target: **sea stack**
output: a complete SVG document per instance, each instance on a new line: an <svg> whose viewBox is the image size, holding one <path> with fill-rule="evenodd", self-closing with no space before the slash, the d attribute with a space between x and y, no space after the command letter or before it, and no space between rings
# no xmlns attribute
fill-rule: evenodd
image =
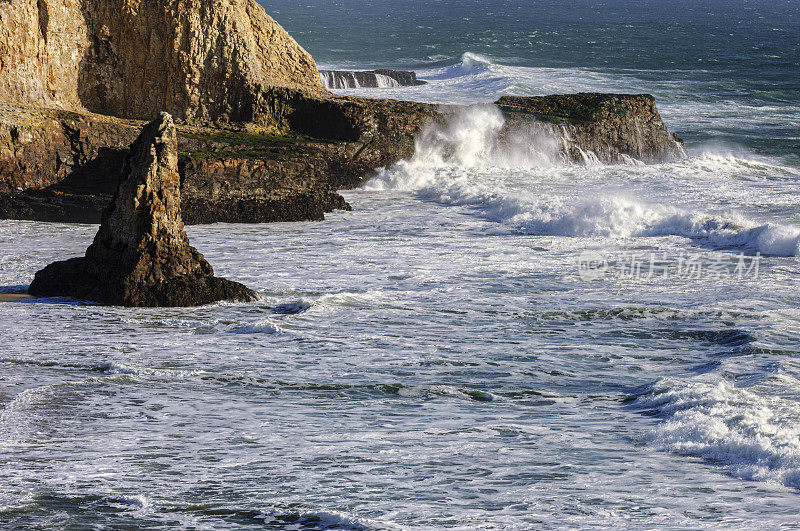
<svg viewBox="0 0 800 531"><path fill-rule="evenodd" d="M37 273L29 289L31 295L43 297L66 296L108 304L134 307L177 306L197 306L223 300L246 301L256 299L255 293L244 285L214 276L213 268L196 249L190 246L181 215L176 130L171 115L162 112L157 119L147 124L133 144L123 166L118 188L110 204L103 213L100 229L83 257L53 263Z"/></svg>

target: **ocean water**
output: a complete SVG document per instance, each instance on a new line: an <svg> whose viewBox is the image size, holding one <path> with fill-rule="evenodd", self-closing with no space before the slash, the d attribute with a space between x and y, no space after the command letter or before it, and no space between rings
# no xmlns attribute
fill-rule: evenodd
<svg viewBox="0 0 800 531"><path fill-rule="evenodd" d="M259 290L261 301L186 309L122 309L58 299L0 303L0 525L8 527L148 527L337 529L709 527L800 528L800 199L800 103L798 2L578 2L568 8L556 2L272 2L266 7L326 68L415 68L428 85L339 92L471 105L420 135L415 157L384 169L360 190L342 192L355 210L330 214L324 223L189 226L189 238L221 274ZM500 143L502 117L490 103L505 94L542 94L577 91L653 92L667 126L685 139L687 158L668 164L569 165L556 154L557 139L530 131ZM0 292L23 292L36 270L54 260L81 254L96 232L96 226L4 221L0 226Z"/></svg>

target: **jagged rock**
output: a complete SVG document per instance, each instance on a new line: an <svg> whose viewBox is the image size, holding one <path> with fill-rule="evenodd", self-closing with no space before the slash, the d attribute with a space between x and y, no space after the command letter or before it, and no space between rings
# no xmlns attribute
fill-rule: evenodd
<svg viewBox="0 0 800 531"><path fill-rule="evenodd" d="M285 134L297 134L333 141L326 151L326 157L329 162L329 181L337 189L351 188L357 186L370 176L373 169L388 165L413 155L415 136L431 121L442 117L436 105L404 101L337 96L330 94L315 94L283 88L272 88L264 91L259 104L260 112L276 125L277 130Z"/></svg>
<svg viewBox="0 0 800 531"><path fill-rule="evenodd" d="M126 118L148 119L164 109L183 123L208 123L259 122L259 117L253 114L253 102L263 86L277 86L323 91L314 59L253 0L22 0L0 1L0 102L52 107L81 112L86 110Z"/></svg>
<svg viewBox="0 0 800 531"><path fill-rule="evenodd" d="M425 81L418 80L414 71L401 71L385 69L367 71L346 71L320 70L320 76L324 86L329 89L367 88L400 87L424 85Z"/></svg>
<svg viewBox="0 0 800 531"><path fill-rule="evenodd" d="M116 194L103 215L100 229L84 257L53 263L37 273L28 291L34 296L66 296L122 306L195 306L222 300L254 300L255 293L241 284L214 276L212 267L197 250L190 246L181 217L180 194L180 179L178 171L177 134L170 114L161 113L159 118L145 126L141 134L130 147Z"/></svg>

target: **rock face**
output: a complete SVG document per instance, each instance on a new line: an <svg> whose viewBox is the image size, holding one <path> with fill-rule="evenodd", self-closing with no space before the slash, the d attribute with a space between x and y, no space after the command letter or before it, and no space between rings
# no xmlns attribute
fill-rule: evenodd
<svg viewBox="0 0 800 531"><path fill-rule="evenodd" d="M423 85L427 83L417 79L415 72L409 71L402 71L382 69L367 71L342 71L320 70L320 77L325 88L332 89L365 88L399 87Z"/></svg>
<svg viewBox="0 0 800 531"><path fill-rule="evenodd" d="M260 114L274 125L279 134L298 134L327 141L329 145L324 151L329 164L329 178L331 185L338 189L356 187L372 170L411 156L414 151L414 139L427 123L441 116L435 105L403 101L336 96L329 93L311 96L304 92L282 88L271 88L263 92L259 104Z"/></svg>
<svg viewBox="0 0 800 531"><path fill-rule="evenodd" d="M323 220L325 214L335 209L350 210L349 206L330 184L336 157L345 157L354 149L341 143L290 136L272 136L208 128L178 126L179 171L181 178L182 215L186 224L222 222L261 222ZM104 116L40 109L12 107L0 105L0 219L25 219L50 222L99 223L102 212L117 188L118 178L130 144L141 131L143 123Z"/></svg>
<svg viewBox="0 0 800 531"><path fill-rule="evenodd" d="M427 124L448 119L436 106L418 103L316 94L275 86L262 92L259 112L273 124L276 135L209 128L180 126L178 138L183 214L186 223L299 221L324 219L324 212L351 208L335 190L357 187L373 175L373 170L413 156L416 136ZM116 176L141 123L104 116L0 106L0 218L97 223L116 186ZM619 163L635 159L645 162L663 162L682 156L681 142L667 131L650 95L579 94L528 98L504 97L496 103L506 117L505 132L534 125L559 137L564 158L579 164L592 162Z"/></svg>
<svg viewBox="0 0 800 531"><path fill-rule="evenodd" d="M170 115L162 113L158 119L146 125L141 134L132 145L124 163L122 176L115 196L103 215L101 227L84 257L53 263L37 273L28 293L37 296L67 296L122 306L195 306L222 300L252 301L256 294L243 285L213 276L212 268L199 252L190 246L181 219L180 192L176 131Z"/></svg>
<svg viewBox="0 0 800 531"><path fill-rule="evenodd" d="M277 86L322 91L315 62L305 50L253 0L0 0L0 102L94 112L120 117L148 120L161 111L168 111L183 123L222 124L236 122L259 122L252 105L262 87Z"/></svg>
<svg viewBox="0 0 800 531"><path fill-rule="evenodd" d="M593 155L601 162L611 164L627 162L626 157L649 163L665 162L683 156L682 141L668 131L656 109L654 96L644 94L636 95L616 94L580 93L568 95L556 95L540 97L503 97L496 103L504 114L510 127L532 121L547 125L558 136L563 139L563 150L566 157L576 163L587 163Z"/></svg>

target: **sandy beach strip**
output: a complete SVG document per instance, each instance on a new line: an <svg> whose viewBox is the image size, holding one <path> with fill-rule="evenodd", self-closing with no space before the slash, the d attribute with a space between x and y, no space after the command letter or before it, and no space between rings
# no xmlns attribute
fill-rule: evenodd
<svg viewBox="0 0 800 531"><path fill-rule="evenodd" d="M13 302L28 299L33 297L27 294L4 294L0 293L0 303L5 302Z"/></svg>

